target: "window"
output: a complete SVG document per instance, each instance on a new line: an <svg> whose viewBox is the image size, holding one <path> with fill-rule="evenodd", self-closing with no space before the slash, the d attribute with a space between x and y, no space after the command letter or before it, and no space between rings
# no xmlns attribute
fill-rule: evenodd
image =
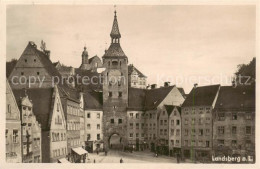
<svg viewBox="0 0 260 169"><path fill-rule="evenodd" d="M40 75L40 72L37 72L37 75Z"/></svg>
<svg viewBox="0 0 260 169"><path fill-rule="evenodd" d="M34 62L36 62L36 59L34 59Z"/></svg>
<svg viewBox="0 0 260 169"><path fill-rule="evenodd" d="M203 136L203 129L199 129L199 135L202 136Z"/></svg>
<svg viewBox="0 0 260 169"><path fill-rule="evenodd" d="M224 121L225 119L225 114L223 113L218 113L218 121Z"/></svg>
<svg viewBox="0 0 260 169"><path fill-rule="evenodd" d="M163 125L163 120L160 120L160 125Z"/></svg>
<svg viewBox="0 0 260 169"><path fill-rule="evenodd" d="M202 145L202 140L199 140L198 142L198 146L201 147Z"/></svg>
<svg viewBox="0 0 260 169"><path fill-rule="evenodd" d="M180 120L177 120L177 124L175 125L180 125Z"/></svg>
<svg viewBox="0 0 260 169"><path fill-rule="evenodd" d="M199 120L198 124L201 125L202 123L202 119L200 117Z"/></svg>
<svg viewBox="0 0 260 169"><path fill-rule="evenodd" d="M24 75L24 72L21 72L21 75Z"/></svg>
<svg viewBox="0 0 260 169"><path fill-rule="evenodd" d="M236 126L232 126L232 134L235 134L233 135L237 134L237 127Z"/></svg>
<svg viewBox="0 0 260 169"><path fill-rule="evenodd" d="M8 130L6 128L5 133L5 139L7 145L8 143Z"/></svg>
<svg viewBox="0 0 260 169"><path fill-rule="evenodd" d="M232 113L232 120L237 120L237 113Z"/></svg>
<svg viewBox="0 0 260 169"><path fill-rule="evenodd" d="M91 118L91 113L87 113L87 118Z"/></svg>
<svg viewBox="0 0 260 169"><path fill-rule="evenodd" d="M251 113L246 113L246 120L251 120L252 118Z"/></svg>
<svg viewBox="0 0 260 169"><path fill-rule="evenodd" d="M133 123L130 123L130 129L133 129Z"/></svg>
<svg viewBox="0 0 260 169"><path fill-rule="evenodd" d="M136 119L139 119L139 113L136 113Z"/></svg>
<svg viewBox="0 0 260 169"><path fill-rule="evenodd" d="M11 106L12 105L8 104L8 113L11 113Z"/></svg>
<svg viewBox="0 0 260 169"><path fill-rule="evenodd" d="M232 147L236 147L237 145L237 140L232 140L231 145Z"/></svg>
<svg viewBox="0 0 260 169"><path fill-rule="evenodd" d="M100 134L97 134L97 140L100 140Z"/></svg>
<svg viewBox="0 0 260 169"><path fill-rule="evenodd" d="M171 135L174 135L174 129L171 129Z"/></svg>
<svg viewBox="0 0 260 169"><path fill-rule="evenodd" d="M184 143L185 146L188 146L188 140L185 140Z"/></svg>
<svg viewBox="0 0 260 169"><path fill-rule="evenodd" d="M91 125L89 124L87 124L87 129L91 129Z"/></svg>
<svg viewBox="0 0 260 169"><path fill-rule="evenodd" d="M13 143L18 143L18 130L13 130Z"/></svg>
<svg viewBox="0 0 260 169"><path fill-rule="evenodd" d="M100 119L100 113L97 113L97 119Z"/></svg>
<svg viewBox="0 0 260 169"><path fill-rule="evenodd" d="M206 129L206 135L209 135L210 133L210 129Z"/></svg>
<svg viewBox="0 0 260 169"><path fill-rule="evenodd" d="M141 135L142 139L144 137L144 133L142 133Z"/></svg>
<svg viewBox="0 0 260 169"><path fill-rule="evenodd" d="M185 136L188 136L189 132L188 128L187 130L186 128L184 131Z"/></svg>
<svg viewBox="0 0 260 169"><path fill-rule="evenodd" d="M114 119L112 119L110 120L111 124L114 124Z"/></svg>
<svg viewBox="0 0 260 169"><path fill-rule="evenodd" d="M196 141L195 140L191 140L191 146L196 146Z"/></svg>
<svg viewBox="0 0 260 169"><path fill-rule="evenodd" d="M139 129L139 123L136 123L136 129Z"/></svg>
<svg viewBox="0 0 260 169"><path fill-rule="evenodd" d="M245 148L246 146L246 148L250 148L251 146L251 141L250 140L246 140Z"/></svg>
<svg viewBox="0 0 260 169"><path fill-rule="evenodd" d="M118 119L118 123L121 124L122 124L122 119Z"/></svg>
<svg viewBox="0 0 260 169"><path fill-rule="evenodd" d="M132 138L133 137L133 133L130 133L130 138Z"/></svg>
<svg viewBox="0 0 260 169"><path fill-rule="evenodd" d="M193 136L194 135L196 134L196 130L194 129L191 130Z"/></svg>
<svg viewBox="0 0 260 169"><path fill-rule="evenodd" d="M136 133L136 138L139 138L139 133Z"/></svg>
<svg viewBox="0 0 260 169"><path fill-rule="evenodd" d="M144 123L142 123L141 126L142 130L144 127Z"/></svg>
<svg viewBox="0 0 260 169"><path fill-rule="evenodd" d="M225 132L224 127L225 126L219 126L218 129L218 134L224 134L224 130Z"/></svg>
<svg viewBox="0 0 260 169"><path fill-rule="evenodd" d="M251 126L246 126L246 134L251 135Z"/></svg>
<svg viewBox="0 0 260 169"><path fill-rule="evenodd" d="M99 131L100 127L100 124L97 124L97 128Z"/></svg>
<svg viewBox="0 0 260 169"><path fill-rule="evenodd" d="M133 113L130 113L130 117L133 118Z"/></svg>
<svg viewBox="0 0 260 169"><path fill-rule="evenodd" d="M171 120L171 125L174 125L174 120Z"/></svg>
<svg viewBox="0 0 260 169"><path fill-rule="evenodd" d="M164 124L166 127L167 123L167 120L164 120Z"/></svg>
<svg viewBox="0 0 260 169"><path fill-rule="evenodd" d="M164 129L164 135L167 135L167 129Z"/></svg>
<svg viewBox="0 0 260 169"><path fill-rule="evenodd" d="M187 125L189 120L187 119L185 119L185 125Z"/></svg>
<svg viewBox="0 0 260 169"><path fill-rule="evenodd" d="M206 141L206 147L209 147L210 143L210 141Z"/></svg>
<svg viewBox="0 0 260 169"><path fill-rule="evenodd" d="M90 140L91 139L91 135L89 134L87 134L87 140Z"/></svg>
<svg viewBox="0 0 260 169"><path fill-rule="evenodd" d="M118 97L122 97L122 92L118 92Z"/></svg>
<svg viewBox="0 0 260 169"><path fill-rule="evenodd" d="M163 135L163 129L160 129L160 135Z"/></svg>
<svg viewBox="0 0 260 169"><path fill-rule="evenodd" d="M224 146L224 140L218 140L218 146Z"/></svg>
<svg viewBox="0 0 260 169"><path fill-rule="evenodd" d="M109 97L112 97L112 92L109 92Z"/></svg>
<svg viewBox="0 0 260 169"><path fill-rule="evenodd" d="M195 118L192 118L192 124L195 124Z"/></svg>
<svg viewBox="0 0 260 169"><path fill-rule="evenodd" d="M27 59L25 59L25 62L27 62Z"/></svg>
<svg viewBox="0 0 260 169"><path fill-rule="evenodd" d="M180 129L177 129L176 132L176 136L180 136Z"/></svg>

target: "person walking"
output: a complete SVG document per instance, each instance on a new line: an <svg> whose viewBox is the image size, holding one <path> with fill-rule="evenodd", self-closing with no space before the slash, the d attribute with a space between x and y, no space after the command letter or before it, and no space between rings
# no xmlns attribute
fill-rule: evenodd
<svg viewBox="0 0 260 169"><path fill-rule="evenodd" d="M121 157L120 162L121 163L123 163L123 159Z"/></svg>
<svg viewBox="0 0 260 169"><path fill-rule="evenodd" d="M95 159L94 158L94 163L96 163Z"/></svg>

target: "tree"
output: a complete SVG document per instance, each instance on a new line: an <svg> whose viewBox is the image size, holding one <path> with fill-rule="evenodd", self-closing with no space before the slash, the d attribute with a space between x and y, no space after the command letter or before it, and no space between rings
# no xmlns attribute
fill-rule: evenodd
<svg viewBox="0 0 260 169"><path fill-rule="evenodd" d="M240 85L245 83L255 83L256 75L255 77L256 73L256 58L254 57L250 62L249 64L239 64L237 67L237 72L235 72L235 80L239 86Z"/></svg>

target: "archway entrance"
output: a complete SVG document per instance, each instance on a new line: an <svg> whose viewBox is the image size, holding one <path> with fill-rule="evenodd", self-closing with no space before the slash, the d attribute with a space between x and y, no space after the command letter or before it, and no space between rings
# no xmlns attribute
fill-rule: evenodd
<svg viewBox="0 0 260 169"><path fill-rule="evenodd" d="M123 146L122 142L122 138L117 134L112 134L109 139L109 145L110 149L121 150L122 150Z"/></svg>

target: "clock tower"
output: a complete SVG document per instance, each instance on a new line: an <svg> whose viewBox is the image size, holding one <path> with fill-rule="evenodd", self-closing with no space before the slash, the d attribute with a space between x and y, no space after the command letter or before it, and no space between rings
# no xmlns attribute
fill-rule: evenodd
<svg viewBox="0 0 260 169"><path fill-rule="evenodd" d="M104 116L103 114L104 140L104 147L109 149L111 145L110 143L110 139L112 135L118 135L120 138L120 146L123 148L127 143L127 137L126 133L127 127L127 118L128 96L128 58L124 53L120 45L120 41L121 35L119 29L117 18L116 11L115 11L113 24L111 34L110 32L111 42L110 47L105 52L103 59L103 66L106 68L103 75L104 79L103 84L103 108Z"/></svg>

